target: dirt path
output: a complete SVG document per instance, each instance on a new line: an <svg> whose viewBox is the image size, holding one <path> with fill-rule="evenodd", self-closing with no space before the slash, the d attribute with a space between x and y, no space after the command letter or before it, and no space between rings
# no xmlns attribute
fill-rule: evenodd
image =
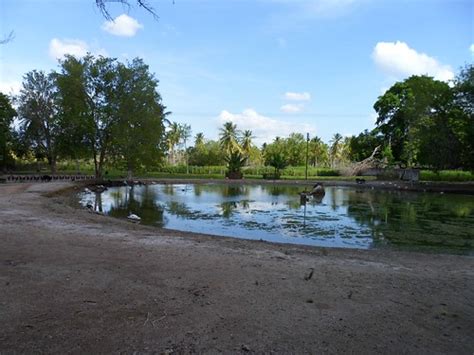
<svg viewBox="0 0 474 355"><path fill-rule="evenodd" d="M109 218L74 209L60 196L46 198L45 194L69 185L52 183L25 185L0 185L0 353L111 353L196 353L343 353L443 353L472 354L474 347L474 257L381 251L344 250L289 246L160 230Z"/></svg>

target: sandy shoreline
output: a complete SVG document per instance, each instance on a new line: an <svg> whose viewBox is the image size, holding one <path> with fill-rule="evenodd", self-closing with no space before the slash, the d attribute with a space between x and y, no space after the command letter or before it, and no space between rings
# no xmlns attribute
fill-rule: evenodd
<svg viewBox="0 0 474 355"><path fill-rule="evenodd" d="M157 229L97 215L72 208L62 196L55 196L55 191L73 185L65 183L0 185L0 352L95 353L99 352L184 353L246 352L307 353L472 353L474 346L474 258L466 256L438 255L376 250L329 249L274 244Z"/></svg>

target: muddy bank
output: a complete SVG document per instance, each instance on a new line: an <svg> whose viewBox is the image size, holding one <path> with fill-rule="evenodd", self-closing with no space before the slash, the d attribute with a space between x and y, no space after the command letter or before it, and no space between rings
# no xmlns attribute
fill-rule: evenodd
<svg viewBox="0 0 474 355"><path fill-rule="evenodd" d="M282 245L161 230L101 216L72 208L57 190L74 185L56 183L0 185L0 352L95 353L99 352L216 353L307 353L472 353L474 318L474 261L473 257L382 251L348 250Z"/></svg>

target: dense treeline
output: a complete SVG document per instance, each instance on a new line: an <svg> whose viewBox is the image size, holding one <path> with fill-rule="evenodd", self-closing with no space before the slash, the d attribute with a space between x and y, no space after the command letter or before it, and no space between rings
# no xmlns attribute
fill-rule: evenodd
<svg viewBox="0 0 474 355"><path fill-rule="evenodd" d="M103 177L106 164L120 166L131 173L141 168L158 164L164 155L165 133L164 124L166 113L157 89L158 82L150 72L148 67L142 60L137 58L126 64L121 63L114 59L89 55L79 59L68 55L60 63L60 69L49 74L34 70L24 75L23 88L15 101L17 108L18 128L9 138L15 137L15 148L3 155L3 166L7 164L7 157L13 153L19 157L34 156L37 160L45 159L54 174L58 159L93 159L96 177Z"/></svg>
<svg viewBox="0 0 474 355"><path fill-rule="evenodd" d="M276 173L289 166L325 167L337 169L367 158L378 147L378 159L386 165L417 166L436 170L450 168L474 169L474 70L472 64L463 68L455 80L448 84L426 76L413 76L395 84L380 97L373 106L377 114L376 128L371 131L366 130L356 136L344 137L337 132L327 144L319 138L293 133L286 137L278 137L260 147L255 146L251 130L242 131L232 122L225 123L219 132L219 140L207 140L201 132L192 137L191 126L169 121L157 89L158 82L140 58L124 64L114 59L89 55L83 58L67 56L59 63L59 70L47 74L38 70L25 74L21 93L11 101L6 95L0 94L0 163L4 170L14 165L15 159L28 157L47 161L53 173L58 160L88 160L93 162L96 176L103 177L107 166L130 172L154 169L164 165L206 166L227 165L229 172L239 172L243 166L271 166Z"/></svg>

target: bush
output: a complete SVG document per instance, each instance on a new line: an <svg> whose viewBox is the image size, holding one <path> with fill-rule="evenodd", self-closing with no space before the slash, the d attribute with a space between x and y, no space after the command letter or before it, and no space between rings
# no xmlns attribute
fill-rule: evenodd
<svg viewBox="0 0 474 355"><path fill-rule="evenodd" d="M429 170L421 170L420 173L420 181L435 181L458 182L465 182L474 181L474 176L473 172L468 171L454 170L444 170L436 172Z"/></svg>

